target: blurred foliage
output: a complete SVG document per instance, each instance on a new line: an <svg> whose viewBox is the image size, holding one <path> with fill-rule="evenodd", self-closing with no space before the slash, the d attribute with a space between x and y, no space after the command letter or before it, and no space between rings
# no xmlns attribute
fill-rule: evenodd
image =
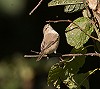
<svg viewBox="0 0 100 89"><path fill-rule="evenodd" d="M41 89L39 88L44 89L55 89L51 86L48 87L47 85L46 78L47 78L46 76L49 70L49 69L51 66L52 65L56 62L57 62L56 60L52 60L52 59L48 61L44 61L44 60L40 62L36 63L35 59L32 59L24 58L23 55L19 54L17 54L13 55L13 56L9 58L9 57L3 59L0 63L0 89ZM8 59L10 60L7 60ZM42 77L44 78L41 78Z"/></svg>
<svg viewBox="0 0 100 89"><path fill-rule="evenodd" d="M26 4L26 0L0 0L0 12L1 10L4 14L5 13L9 15L13 15L11 16L16 15L22 13L24 11Z"/></svg>
<svg viewBox="0 0 100 89"><path fill-rule="evenodd" d="M23 82L32 81L30 80L34 79L35 73L31 66L30 67L26 61L25 61L23 57L19 55L18 57L18 55L14 57L14 60L11 60L10 58L9 62L3 61L0 62L0 89L22 89L23 85Z"/></svg>

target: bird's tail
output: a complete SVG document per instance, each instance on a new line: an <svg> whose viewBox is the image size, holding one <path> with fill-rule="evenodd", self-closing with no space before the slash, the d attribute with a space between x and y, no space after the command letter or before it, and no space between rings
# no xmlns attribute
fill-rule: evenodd
<svg viewBox="0 0 100 89"><path fill-rule="evenodd" d="M40 54L36 61L40 61L43 56L44 56L44 52L40 53Z"/></svg>

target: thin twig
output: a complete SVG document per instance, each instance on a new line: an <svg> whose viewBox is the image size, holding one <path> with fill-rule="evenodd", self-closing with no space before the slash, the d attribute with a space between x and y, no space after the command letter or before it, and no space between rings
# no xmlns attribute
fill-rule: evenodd
<svg viewBox="0 0 100 89"><path fill-rule="evenodd" d="M40 0L39 2L33 9L29 14L30 15L36 10L43 1L44 0Z"/></svg>
<svg viewBox="0 0 100 89"><path fill-rule="evenodd" d="M72 21L70 20L50 20L45 22L51 22L55 23L60 22L69 22L74 24L75 25L83 32L88 36L91 38L100 42L100 40L88 34L78 25Z"/></svg>
<svg viewBox="0 0 100 89"><path fill-rule="evenodd" d="M78 53L80 54L66 54L62 55L62 57L66 57L77 56L96 56L100 57L100 53L88 53L84 54ZM36 56L36 58L40 55L24 55L24 57L30 57L28 58L33 57L35 58ZM47 55L45 55L42 57L47 57Z"/></svg>
<svg viewBox="0 0 100 89"><path fill-rule="evenodd" d="M63 57L70 56L96 56L100 57L100 53L88 53L84 54L78 53L80 54L66 54L62 55Z"/></svg>
<svg viewBox="0 0 100 89"><path fill-rule="evenodd" d="M37 54L38 54L40 53L33 50L30 51Z"/></svg>
<svg viewBox="0 0 100 89"><path fill-rule="evenodd" d="M49 20L45 22L50 22L51 24L51 22L55 23L62 22L71 22L68 20Z"/></svg>

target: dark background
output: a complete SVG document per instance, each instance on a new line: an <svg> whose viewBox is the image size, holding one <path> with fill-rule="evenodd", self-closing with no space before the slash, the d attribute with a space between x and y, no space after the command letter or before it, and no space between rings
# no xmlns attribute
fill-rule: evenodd
<svg viewBox="0 0 100 89"><path fill-rule="evenodd" d="M36 9L32 15L29 15L30 11L36 6L39 1L40 0L25 0L27 1L25 6L21 13L19 14L14 15L10 14L7 13L2 10L0 12L0 57L1 59L7 56L10 56L16 53L20 53L24 55L25 54L32 54L29 50L40 51L40 46L42 39L43 35L42 31L44 26L45 25L47 20L68 19L73 20L77 18L78 17L82 16L81 12L79 12L71 14L64 13L64 6L49 7L47 6L49 1L52 1L50 0L43 0L42 4ZM69 24L70 23L51 23L51 26L59 33L61 38L59 46L57 52L64 54L66 53L70 53L72 47L69 46L66 41L65 34L64 32L66 28ZM95 69L95 68L99 67L100 60L99 62L98 59L100 58L96 57L89 57L86 61L85 65L84 63L83 71L87 71L91 69ZM90 89L98 89L100 82L100 72L98 71L90 77ZM86 44L92 44L92 40L88 40L90 41ZM89 49L89 52L92 52L92 49ZM12 6L13 8L13 5Z"/></svg>
<svg viewBox="0 0 100 89"><path fill-rule="evenodd" d="M26 6L20 14L16 15L10 15L2 11L0 17L0 41L1 45L0 47L1 55L3 56L11 54L15 52L20 52L24 53L28 52L32 49L38 51L40 51L40 46L42 39L43 36L42 33L43 28L46 23L47 20L67 19L74 19L82 15L81 14L81 13L67 14L63 12L64 8L63 6L51 7L48 8L48 2L51 0L44 0L41 5L37 8L31 16L29 14L30 11L36 6L39 1L40 0L28 0ZM69 53L70 48L68 46L65 37L64 31L68 25L70 23L57 23L55 24L51 23L51 24L56 31L60 34L61 38L60 44L58 50L62 53Z"/></svg>

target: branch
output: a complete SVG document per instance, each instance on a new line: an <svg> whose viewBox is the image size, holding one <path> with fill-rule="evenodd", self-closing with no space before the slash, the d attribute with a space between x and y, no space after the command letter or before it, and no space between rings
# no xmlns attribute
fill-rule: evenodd
<svg viewBox="0 0 100 89"><path fill-rule="evenodd" d="M44 0L40 0L39 2L33 9L29 14L30 15L36 10L43 1Z"/></svg>
<svg viewBox="0 0 100 89"><path fill-rule="evenodd" d="M84 54L78 53L80 54L66 54L62 55L63 57L70 56L96 56L100 57L100 53L88 53Z"/></svg>
<svg viewBox="0 0 100 89"><path fill-rule="evenodd" d="M78 25L72 21L70 20L50 20L45 22L51 22L55 23L60 22L69 22L74 24L75 25L83 32L88 36L91 38L100 42L100 40L88 34Z"/></svg>
<svg viewBox="0 0 100 89"><path fill-rule="evenodd" d="M96 56L100 57L100 53L88 53L84 54L78 53L80 54L66 54L62 55L62 57L66 57L77 56ZM40 55L24 55L24 57L27 57L32 58L32 57L36 58ZM42 56L45 57L47 57L47 55Z"/></svg>
<svg viewBox="0 0 100 89"><path fill-rule="evenodd" d="M38 55L24 55L24 57L26 57L33 58L31 57L36 58L40 56ZM47 55L42 56L45 57L47 57Z"/></svg>

